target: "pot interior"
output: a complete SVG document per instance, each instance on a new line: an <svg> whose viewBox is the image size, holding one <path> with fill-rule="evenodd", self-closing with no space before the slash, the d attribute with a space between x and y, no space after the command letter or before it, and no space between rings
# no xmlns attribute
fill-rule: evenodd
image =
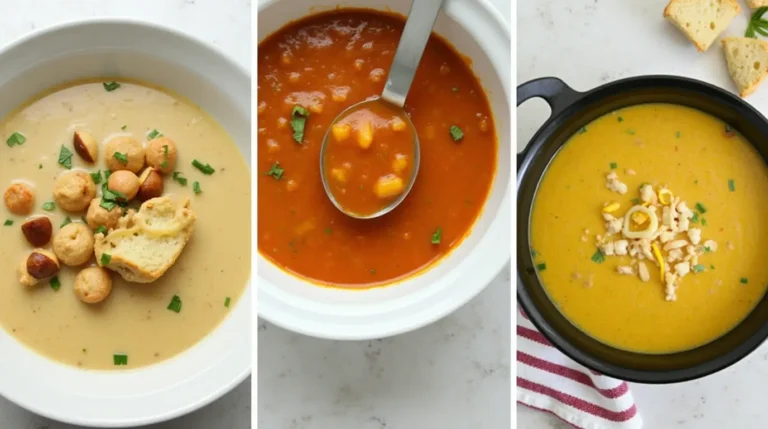
<svg viewBox="0 0 768 429"><path fill-rule="evenodd" d="M530 159L518 174L519 179L517 232L518 236L518 298L534 323L555 345L575 360L597 371L628 380L653 383L679 381L703 376L721 369L741 359L761 344L768 335L768 300L765 296L742 322L725 335L711 342L690 350L667 354L645 354L618 349L598 341L579 329L563 316L551 300L539 281L530 252L529 224L532 206L539 183L550 162L560 149L577 130L599 117L618 109L638 104L659 103L677 104L694 108L721 119L735 128L754 146L765 162L768 157L768 123L758 112L734 96L711 86L686 79L660 78L631 79L613 83L589 92L543 126L529 144Z"/></svg>

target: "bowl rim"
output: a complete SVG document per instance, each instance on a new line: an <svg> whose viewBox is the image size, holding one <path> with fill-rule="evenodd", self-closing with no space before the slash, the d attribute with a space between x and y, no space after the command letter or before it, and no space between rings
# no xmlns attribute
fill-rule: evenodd
<svg viewBox="0 0 768 429"><path fill-rule="evenodd" d="M433 295L423 301L432 300L428 308L399 318L395 322L387 321L367 325L364 332L345 330L350 325L334 324L333 322L319 323L315 320L311 323L304 319L287 314L284 309L286 305L284 301L271 298L277 305L264 305L262 298L262 285L269 282L261 278L257 278L260 298L258 302L258 316L271 323L289 331L318 338L336 340L367 340L387 337L415 330L430 324L446 316L462 306L483 291L498 274L503 271L506 265L511 259L509 244L505 243L504 255L492 254L484 258L492 268L475 273L472 282L474 286L456 290L449 296L436 297ZM443 13L447 13L454 7L470 7L477 10L478 14L488 22L489 33L499 32L507 44L511 46L511 35L509 27L499 11L487 0L472 0L447 4ZM493 186L503 186L506 190L496 211L500 215L492 221L485 236L489 236L495 229L503 233L511 230L511 183L502 183L497 176ZM503 95L509 103L511 99L510 78L501 75L501 70L494 66L494 73L498 75L503 87ZM288 0L259 0L258 7L259 13L268 8ZM259 264L275 264L255 249L256 258ZM444 259L418 273L417 277L445 262ZM309 10L302 16L309 16L327 11L323 10ZM495 121L507 121L504 112L494 116ZM462 15L450 14L451 18L462 24ZM505 227L499 219L505 216L509 218ZM301 282L317 287L314 283L298 278ZM395 282L382 288L397 287L399 282ZM357 6L344 4L340 8L358 8ZM295 276L279 267L287 275ZM497 136L501 143L504 136ZM484 45L480 40L476 40L477 44ZM286 20L285 25L293 20ZM499 162L506 161L499 157ZM511 233L505 235L511 238Z"/></svg>
<svg viewBox="0 0 768 429"><path fill-rule="evenodd" d="M252 371L252 359L250 355L243 367L229 371L232 375L215 386L206 385L205 394L183 405L149 416L128 418L120 420L84 420L73 415L63 416L36 404L8 395L0 395L15 405L41 416L60 422L91 427L126 427L143 426L166 421L183 416L201 408L217 400L238 386L250 376ZM217 58L226 66L250 81L252 76L249 70L210 42L199 39L183 30L138 18L130 17L94 16L90 17L70 19L47 26L36 28L0 47L0 57L15 49L38 38L49 37L58 32L95 25L109 25L133 27L141 29L150 29L167 37L174 37L196 46ZM238 302L242 301L250 320L252 312L252 303L249 298L255 272L251 266L251 275ZM191 347L201 344L209 335L223 327L229 317L228 315L210 332ZM156 365L150 365L123 372L138 372ZM212 372L214 365L197 374L196 378L206 372ZM42 357L48 361L58 363L45 356ZM192 383L194 379L190 379L181 383ZM189 349L181 352L177 356L186 354ZM41 356L35 350L29 349L36 355Z"/></svg>
<svg viewBox="0 0 768 429"><path fill-rule="evenodd" d="M529 172L533 157L548 144L547 135L550 128L558 129L562 127L558 120L572 116L574 112L588 108L590 104L603 99L608 95L632 90L631 85L641 84L668 87L676 85L701 92L716 100L719 104L737 106L760 120L768 128L768 120L750 104L724 89L700 80L683 76L653 74L635 76L608 82L582 92L573 89L557 77L545 77L527 81L518 86L518 106L530 98L541 97L551 106L552 112L517 156L517 184L519 185ZM759 347L768 337L768 323L761 328L726 353L709 360L690 367L664 371L640 370L617 366L580 349L566 336L557 331L534 304L526 285L531 276L523 276L520 268L530 260L529 244L518 237L516 277L517 281L517 301L521 307L520 311L555 348L576 362L601 374L627 381L648 384L668 384L689 381L705 377L725 369L739 362ZM530 207L518 207L517 231L523 223L527 230L530 225ZM745 321L747 317L722 336L689 350L660 355L665 356L689 352L708 345L725 336ZM545 89L542 94L530 90L530 85L539 82ZM536 287L543 289L543 285L534 275ZM517 194L519 204L522 188L518 185ZM622 352L626 351L601 343L607 347ZM768 298L768 291L762 299ZM570 320L563 316L571 324Z"/></svg>

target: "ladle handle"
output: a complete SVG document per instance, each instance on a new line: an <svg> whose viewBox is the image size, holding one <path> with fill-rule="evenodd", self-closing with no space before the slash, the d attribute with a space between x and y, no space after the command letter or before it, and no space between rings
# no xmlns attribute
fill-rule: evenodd
<svg viewBox="0 0 768 429"><path fill-rule="evenodd" d="M413 0L402 35L397 48L382 95L383 100L398 106L403 107L418 66L432 31L433 26L445 0Z"/></svg>

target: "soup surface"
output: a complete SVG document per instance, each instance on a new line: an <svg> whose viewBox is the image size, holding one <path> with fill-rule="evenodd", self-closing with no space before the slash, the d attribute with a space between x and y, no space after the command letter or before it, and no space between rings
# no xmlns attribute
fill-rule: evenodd
<svg viewBox="0 0 768 429"><path fill-rule="evenodd" d="M258 169L259 251L282 268L318 283L350 287L367 287L394 281L425 268L457 246L468 233L483 207L495 174L497 144L490 109L483 90L466 63L445 41L433 36L429 42L406 103L406 110L412 119L421 143L421 163L416 183L406 199L392 212L380 218L369 220L355 220L341 213L328 198L322 186L319 168L319 155L323 137L335 117L352 104L380 94L404 25L403 18L381 13L356 10L341 10L308 18L289 25L260 43L258 50ZM293 111L297 105L308 111L300 144L294 138Z"/></svg>
<svg viewBox="0 0 768 429"><path fill-rule="evenodd" d="M768 170L761 157L742 137L723 122L707 114L687 107L664 104L648 104L624 108L595 120L573 136L552 161L538 188L531 217L531 246L539 276L551 298L567 318L596 339L620 348L647 353L662 353L690 349L722 336L742 320L762 297L768 284L768 265L763 262L768 249L768 197ZM596 241L607 240L603 212L612 210L607 206L615 202L622 206L618 213L635 204L642 205L637 190L647 184L657 189L667 188L677 197L686 201L691 210L691 229L700 229L701 241L695 248L698 254L690 263L691 272L677 277L675 296L670 297L653 257L638 261L642 256L608 256L596 251ZM636 275L619 275L619 267L635 267L641 262L649 267L650 279L643 281ZM627 188L625 195L608 188L606 178L612 171ZM674 240L687 240L690 234L681 233L663 245L666 251ZM669 262L665 259L665 266L674 273L681 260ZM659 223L668 208L659 203ZM660 201L671 199L660 194Z"/></svg>
<svg viewBox="0 0 768 429"><path fill-rule="evenodd" d="M0 182L4 189L14 181L21 180L34 186L36 198L33 216L47 215L51 220L55 234L68 216L72 222L83 222L84 213L67 213L58 208L46 212L42 205L53 200L54 179L69 170L59 164L60 147L71 148L74 130L87 130L98 140L103 154L105 143L117 136L130 136L145 145L155 130L175 140L178 156L175 170L189 180L184 187L170 175L165 176L165 195L190 198L197 220L192 238L173 267L153 284L126 283L119 275L112 273L113 288L110 296L99 304L89 305L80 301L73 292L74 277L80 269L62 266L58 276L61 286L57 291L45 280L35 287L25 288L19 284L17 269L19 262L32 249L19 229L25 218L11 214L4 205L0 205L0 217L7 226L0 226L0 325L15 338L43 355L69 364L91 369L136 368L167 359L191 347L217 326L232 309L246 286L250 272L250 209L249 171L237 147L224 130L207 114L189 102L158 89L140 83L120 82L119 88L106 91L102 81L77 83L56 89L27 104L0 122L0 135L4 140L17 132L25 137L23 144L3 146L0 150ZM102 155L95 165L87 164L76 154L71 158L72 170L84 169L89 172L106 169ZM205 175L190 165L194 158L216 167L215 174ZM179 313L167 309L175 294L182 301ZM193 182L199 182L200 194L193 192ZM94 265L93 259L84 266Z"/></svg>

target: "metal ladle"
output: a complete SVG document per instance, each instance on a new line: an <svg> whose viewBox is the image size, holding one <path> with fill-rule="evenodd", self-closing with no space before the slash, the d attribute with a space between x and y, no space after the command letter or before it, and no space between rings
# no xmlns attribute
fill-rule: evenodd
<svg viewBox="0 0 768 429"><path fill-rule="evenodd" d="M404 200L412 188L417 176L420 162L420 144L413 124L407 114L402 115L406 120L408 126L413 134L414 154L412 173L402 193L379 211L369 214L363 214L350 212L338 202L331 191L325 171L324 164L326 150L331 133L331 127L350 112L364 107L369 104L385 102L403 111L406 98L438 15L445 0L413 0L385 85L380 98L375 98L357 103L346 109L334 119L324 137L320 152L320 164L321 178L326 194L336 207L348 216L359 219L370 219L382 216L390 212Z"/></svg>

